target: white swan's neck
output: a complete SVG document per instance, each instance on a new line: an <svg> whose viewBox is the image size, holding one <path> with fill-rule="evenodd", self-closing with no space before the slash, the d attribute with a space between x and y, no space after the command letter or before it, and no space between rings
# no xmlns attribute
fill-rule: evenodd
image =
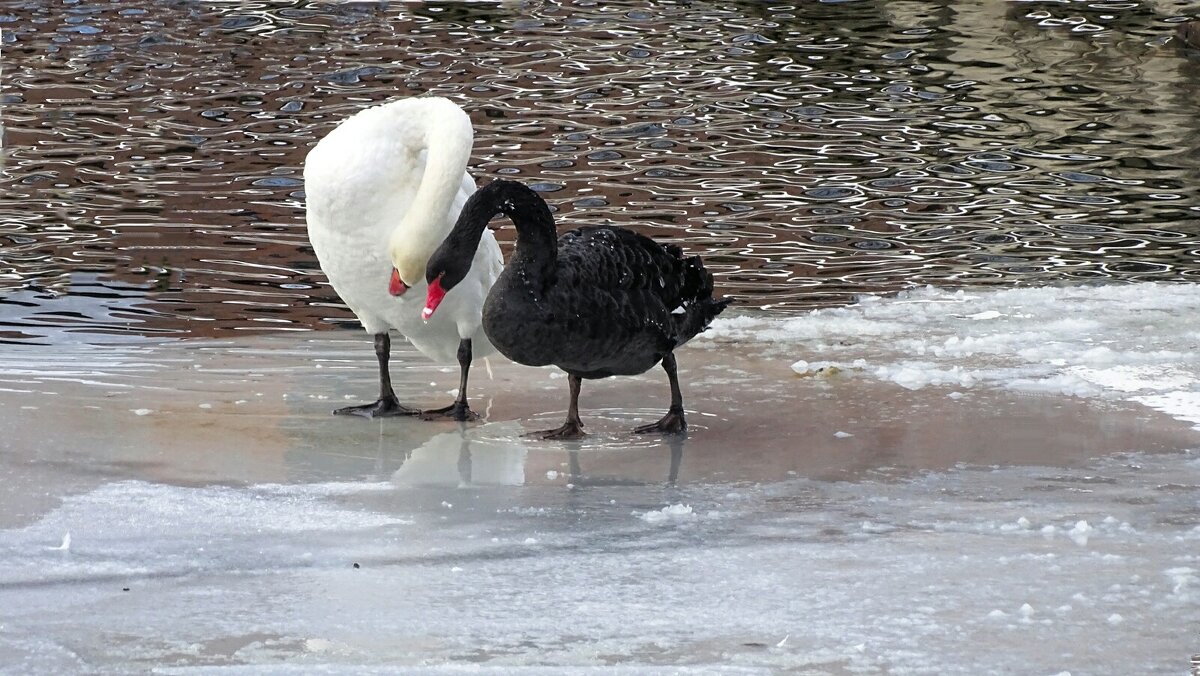
<svg viewBox="0 0 1200 676"><path fill-rule="evenodd" d="M389 254L404 283L412 287L424 281L426 261L445 238L453 224L456 214L449 214L451 206L463 183L463 178L472 150L473 132L469 118L460 108L445 98L414 99L416 105L404 122L413 136L411 147L414 161L418 161L420 151L425 151L425 169L414 197L402 220L396 225L390 237Z"/></svg>

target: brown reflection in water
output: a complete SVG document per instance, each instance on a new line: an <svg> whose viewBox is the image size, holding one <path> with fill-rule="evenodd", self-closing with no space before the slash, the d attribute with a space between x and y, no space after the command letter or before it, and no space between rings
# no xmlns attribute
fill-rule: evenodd
<svg viewBox="0 0 1200 676"><path fill-rule="evenodd" d="M5 338L20 341L44 335L61 293L80 298L78 330L193 335L314 327L350 320L316 266L303 229L301 166L309 146L349 113L395 96L434 93L452 97L468 109L478 132L471 172L483 182L503 175L532 183L557 207L563 226L617 222L706 255L724 293L781 311L845 302L858 293L894 291L916 285L1019 284L1101 279L1188 280L1200 275L1195 100L1199 80L1195 63L1158 43L1175 24L1146 5L1108 14L1041 3L704 3L662 3L646 8L583 1L516 4L284 2L176 5L137 1L55 7L0 1L0 26L6 34L3 109L7 159L0 187L0 289L27 294L0 307ZM136 292L146 300L114 307L110 296ZM501 240L511 242L512 231L499 221Z"/></svg>

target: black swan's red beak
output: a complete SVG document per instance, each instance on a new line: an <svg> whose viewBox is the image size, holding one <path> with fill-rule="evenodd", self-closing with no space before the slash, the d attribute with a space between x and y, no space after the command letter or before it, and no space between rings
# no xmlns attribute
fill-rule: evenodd
<svg viewBox="0 0 1200 676"><path fill-rule="evenodd" d="M428 321L442 301L446 293L441 284L441 276L429 283L428 287L426 303L425 307L422 312L422 320Z"/></svg>

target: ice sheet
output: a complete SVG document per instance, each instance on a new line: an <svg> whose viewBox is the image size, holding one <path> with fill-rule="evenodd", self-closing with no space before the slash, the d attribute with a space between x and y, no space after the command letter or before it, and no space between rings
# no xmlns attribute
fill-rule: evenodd
<svg viewBox="0 0 1200 676"><path fill-rule="evenodd" d="M364 667L388 665L468 668L736 665L766 669L809 667L816 673L978 673L982 661L994 673L1175 673L1194 648L1200 554L1197 460L1193 455L1124 455L1077 469L960 469L896 481L823 482L800 479L769 484L562 488L494 486L383 489L372 481L331 491L321 484L213 489L119 482L70 499L33 526L5 533L0 584L5 666L27 673L111 668L255 666L278 670L278 663L350 673ZM55 550L65 529L74 535L70 551Z"/></svg>
<svg viewBox="0 0 1200 676"><path fill-rule="evenodd" d="M0 673L172 673L813 673L1049 674L1182 673L1200 646L1191 628L1200 625L1200 445L1195 421L1197 287L1139 286L958 293L931 290L788 319L733 316L679 356L692 430L686 441L633 437L627 430L660 415L667 391L660 373L584 385L583 417L591 438L573 445L521 437L561 419L565 382L551 371L493 362L494 379L478 376L471 400L487 421L473 425L333 418L329 409L375 390L370 339L351 332L93 348L72 345L8 350L0 360ZM442 405L458 375L398 348L393 371L402 400Z"/></svg>

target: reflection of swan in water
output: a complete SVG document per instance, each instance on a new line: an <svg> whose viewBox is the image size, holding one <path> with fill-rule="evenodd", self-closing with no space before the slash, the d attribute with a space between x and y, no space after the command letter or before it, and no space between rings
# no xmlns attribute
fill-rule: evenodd
<svg viewBox="0 0 1200 676"><path fill-rule="evenodd" d="M453 486L458 487L487 485L498 486L520 486L526 484L526 463L529 450L522 441L523 428L515 421L506 421L470 428L464 425L453 431L438 434L407 454L401 466L393 473L391 480L396 486L411 487ZM587 475L582 469L588 462L589 453L569 449L567 456L569 471L569 483L576 487L629 486L644 486L658 483L660 475L655 472L655 477ZM668 451L665 484L672 487L677 483L687 434L664 436L662 446L639 449L648 458L654 458L661 448ZM592 455L593 460L608 453L601 450Z"/></svg>
<svg viewBox="0 0 1200 676"><path fill-rule="evenodd" d="M514 420L467 429L463 426L453 431L436 435L409 453L400 468L393 473L391 481L401 486L523 485L525 480L525 462L528 449L520 440L522 429Z"/></svg>
<svg viewBox="0 0 1200 676"><path fill-rule="evenodd" d="M569 450L568 456L570 480L573 485L581 486L645 485L650 482L633 478L590 476L583 474L578 450ZM669 451L669 462L666 483L667 487L676 485L683 455L683 451L687 435L676 435L664 436L664 444Z"/></svg>

